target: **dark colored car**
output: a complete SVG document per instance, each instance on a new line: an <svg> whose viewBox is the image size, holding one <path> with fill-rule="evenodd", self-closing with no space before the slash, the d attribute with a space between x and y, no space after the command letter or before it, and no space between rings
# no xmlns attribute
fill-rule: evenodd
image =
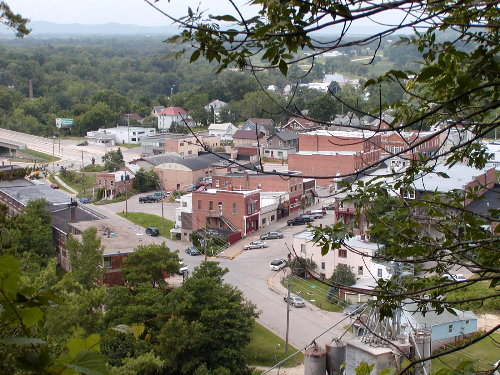
<svg viewBox="0 0 500 375"><path fill-rule="evenodd" d="M158 198L155 197L151 195L147 195L149 196L139 197L139 203L154 203L158 201Z"/></svg>
<svg viewBox="0 0 500 375"><path fill-rule="evenodd" d="M158 228L154 227L147 227L145 232L147 235L155 237L155 236L159 236L159 232Z"/></svg>
<svg viewBox="0 0 500 375"><path fill-rule="evenodd" d="M87 141L83 141L79 143L78 142L77 146L87 146L88 144L88 142Z"/></svg>
<svg viewBox="0 0 500 375"><path fill-rule="evenodd" d="M283 233L279 232L267 232L269 233L262 234L260 237L261 240L278 239L280 239L284 237Z"/></svg>
<svg viewBox="0 0 500 375"><path fill-rule="evenodd" d="M56 184L52 184L51 183L50 188L55 189L59 189L59 186Z"/></svg>
<svg viewBox="0 0 500 375"><path fill-rule="evenodd" d="M323 210L334 210L335 208L335 204L333 203L328 204L327 206L323 207Z"/></svg>
<svg viewBox="0 0 500 375"><path fill-rule="evenodd" d="M193 256L201 255L201 252L195 247L190 247L186 249L185 252L190 255Z"/></svg>
<svg viewBox="0 0 500 375"><path fill-rule="evenodd" d="M86 204L90 203L89 199L84 197L82 198L80 198L80 203L85 204Z"/></svg>
<svg viewBox="0 0 500 375"><path fill-rule="evenodd" d="M287 221L287 225L289 226L304 225L313 221L314 220L309 217L297 217L293 219Z"/></svg>

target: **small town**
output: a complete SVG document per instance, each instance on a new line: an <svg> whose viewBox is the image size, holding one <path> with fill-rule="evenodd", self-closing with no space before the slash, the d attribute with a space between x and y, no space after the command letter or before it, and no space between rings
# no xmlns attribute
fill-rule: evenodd
<svg viewBox="0 0 500 375"><path fill-rule="evenodd" d="M500 204L500 142L497 138L499 100L494 91L500 77L490 69L488 39L464 31L454 53L443 48L438 64L431 55L392 43L402 35L394 31L377 38L373 32L341 36L335 48L332 33L313 39L308 27L295 20L310 40L299 52L287 42L295 33L287 27L273 29L286 39L267 40L259 20L209 15L212 23L236 22L236 37L202 25L200 10L188 10L185 22L176 8L146 1L152 12L172 15L172 21L189 31L179 43L174 32L147 26L113 24L97 25L90 13L82 24L45 20L41 9L0 2L0 186L0 374L255 375L497 374L500 370L499 218ZM265 1L261 13L284 23L293 19L286 9L316 20L323 34L322 16L332 16L333 8L303 10L291 2L278 11ZM467 63L444 67L446 59L456 58L463 41ZM429 49L447 46L446 38L426 42ZM482 48L484 75L472 61L477 55ZM167 43L189 46L186 57ZM470 13L480 22L492 15ZM452 18L459 7L445 5ZM145 35L169 35L168 42ZM73 5L59 5L63 16ZM245 65L231 51L245 54ZM161 47L179 56L164 57ZM373 79L375 72L391 79ZM457 77L456 88L446 74Z"/></svg>

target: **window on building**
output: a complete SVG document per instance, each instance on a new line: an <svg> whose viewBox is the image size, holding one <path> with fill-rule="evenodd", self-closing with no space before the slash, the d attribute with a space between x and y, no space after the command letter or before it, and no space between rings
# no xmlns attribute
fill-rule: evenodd
<svg viewBox="0 0 500 375"><path fill-rule="evenodd" d="M200 200L198 200L197 206L199 211L200 210L202 209L202 201Z"/></svg>
<svg viewBox="0 0 500 375"><path fill-rule="evenodd" d="M187 207L187 202L183 201L185 202L182 202L182 207Z"/></svg>
<svg viewBox="0 0 500 375"><path fill-rule="evenodd" d="M338 256L341 258L347 258L347 250L345 249L339 249L338 252Z"/></svg>
<svg viewBox="0 0 500 375"><path fill-rule="evenodd" d="M275 219L275 215L271 215L270 221L274 221Z"/></svg>
<svg viewBox="0 0 500 375"><path fill-rule="evenodd" d="M266 218L262 218L262 222L261 220L262 225L266 224Z"/></svg>
<svg viewBox="0 0 500 375"><path fill-rule="evenodd" d="M224 181L224 187L226 187L227 188L229 184L229 181L225 180L227 181Z"/></svg>
<svg viewBox="0 0 500 375"><path fill-rule="evenodd" d="M277 155L278 153L278 157L282 157L283 156L283 152L279 151L278 151Z"/></svg>
<svg viewBox="0 0 500 375"><path fill-rule="evenodd" d="M383 275L383 270L379 268L378 270L377 268L377 275L380 279Z"/></svg>
<svg viewBox="0 0 500 375"><path fill-rule="evenodd" d="M321 270L325 270L326 266L325 262L323 260L321 263Z"/></svg>
<svg viewBox="0 0 500 375"><path fill-rule="evenodd" d="M273 145L272 144L272 140L269 140L269 146Z"/></svg>
<svg viewBox="0 0 500 375"><path fill-rule="evenodd" d="M468 320L467 319L465 323L468 324L469 324L470 321Z"/></svg>
<svg viewBox="0 0 500 375"><path fill-rule="evenodd" d="M181 141L179 145L181 146L184 146L184 143L182 142Z"/></svg>
<svg viewBox="0 0 500 375"><path fill-rule="evenodd" d="M250 215L256 212L256 202L252 202L247 204L247 215Z"/></svg>
<svg viewBox="0 0 500 375"><path fill-rule="evenodd" d="M215 187L219 187L220 182L217 178L217 180L215 180Z"/></svg>
<svg viewBox="0 0 500 375"><path fill-rule="evenodd" d="M232 203L232 214L236 214L237 212L237 205L236 203Z"/></svg>
<svg viewBox="0 0 500 375"><path fill-rule="evenodd" d="M191 155L192 154L192 150L189 150L188 153L188 155Z"/></svg>
<svg viewBox="0 0 500 375"><path fill-rule="evenodd" d="M112 257L108 256L104 256L106 257L103 257L103 264L105 268L111 268L112 266Z"/></svg>
<svg viewBox="0 0 500 375"><path fill-rule="evenodd" d="M305 244L301 244L301 252L304 253L306 252L306 248Z"/></svg>
<svg viewBox="0 0 500 375"><path fill-rule="evenodd" d="M102 182L100 181L102 180L98 180L98 185L100 186Z"/></svg>
<svg viewBox="0 0 500 375"><path fill-rule="evenodd" d="M405 189L407 190L402 190L401 193L405 199L415 199L415 191L411 189Z"/></svg>
<svg viewBox="0 0 500 375"><path fill-rule="evenodd" d="M358 266L358 275L363 275L363 266Z"/></svg>
<svg viewBox="0 0 500 375"><path fill-rule="evenodd" d="M114 180L111 180L110 183L111 186L114 186Z"/></svg>
<svg viewBox="0 0 500 375"><path fill-rule="evenodd" d="M283 142L281 141L279 141L279 145L282 146L283 144Z"/></svg>
<svg viewBox="0 0 500 375"><path fill-rule="evenodd" d="M448 327L448 332L451 333L453 332L453 326L451 323Z"/></svg>
<svg viewBox="0 0 500 375"><path fill-rule="evenodd" d="M209 201L209 210L213 210L213 201Z"/></svg>

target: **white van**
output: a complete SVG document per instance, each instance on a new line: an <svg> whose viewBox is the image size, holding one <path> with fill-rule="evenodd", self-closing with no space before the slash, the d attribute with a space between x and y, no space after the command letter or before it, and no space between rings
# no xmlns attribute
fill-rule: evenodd
<svg viewBox="0 0 500 375"><path fill-rule="evenodd" d="M181 275L188 272L188 267L183 261L179 261L179 267L178 274Z"/></svg>

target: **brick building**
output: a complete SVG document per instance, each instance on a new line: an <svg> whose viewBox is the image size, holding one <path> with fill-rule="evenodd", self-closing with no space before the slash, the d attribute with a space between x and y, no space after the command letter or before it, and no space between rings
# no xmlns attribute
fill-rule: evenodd
<svg viewBox="0 0 500 375"><path fill-rule="evenodd" d="M245 236L259 229L260 203L260 192L256 190L237 191L211 189L200 192L197 191L192 193L192 230L199 230L205 228L213 228L226 230L230 232L240 232L241 236Z"/></svg>
<svg viewBox="0 0 500 375"><path fill-rule="evenodd" d="M290 212L300 209L300 201L303 194L303 180L300 176L302 172L288 171L290 178L283 178L277 175L257 173L231 173L223 175L214 175L212 178L212 185L214 188L240 190L253 190L258 189L264 192L284 192L288 193L288 201L283 201L282 204L285 211L281 216L286 216Z"/></svg>
<svg viewBox="0 0 500 375"><path fill-rule="evenodd" d="M133 181L135 177L134 173L127 168L122 169L113 173L96 173L96 180L95 189L103 189L103 197L112 199L118 195L122 194L133 189Z"/></svg>
<svg viewBox="0 0 500 375"><path fill-rule="evenodd" d="M168 134L167 133L164 144L165 145L164 152L167 153L177 153L184 157L198 156L200 152L205 151L205 147L212 150L213 149L220 146L220 137L209 135L200 135L196 137L190 135Z"/></svg>
<svg viewBox="0 0 500 375"><path fill-rule="evenodd" d="M380 136L375 134L373 131L337 131L318 130L307 133L299 134L299 152L306 151L356 151L360 152L369 150L371 147L376 148L378 147Z"/></svg>

